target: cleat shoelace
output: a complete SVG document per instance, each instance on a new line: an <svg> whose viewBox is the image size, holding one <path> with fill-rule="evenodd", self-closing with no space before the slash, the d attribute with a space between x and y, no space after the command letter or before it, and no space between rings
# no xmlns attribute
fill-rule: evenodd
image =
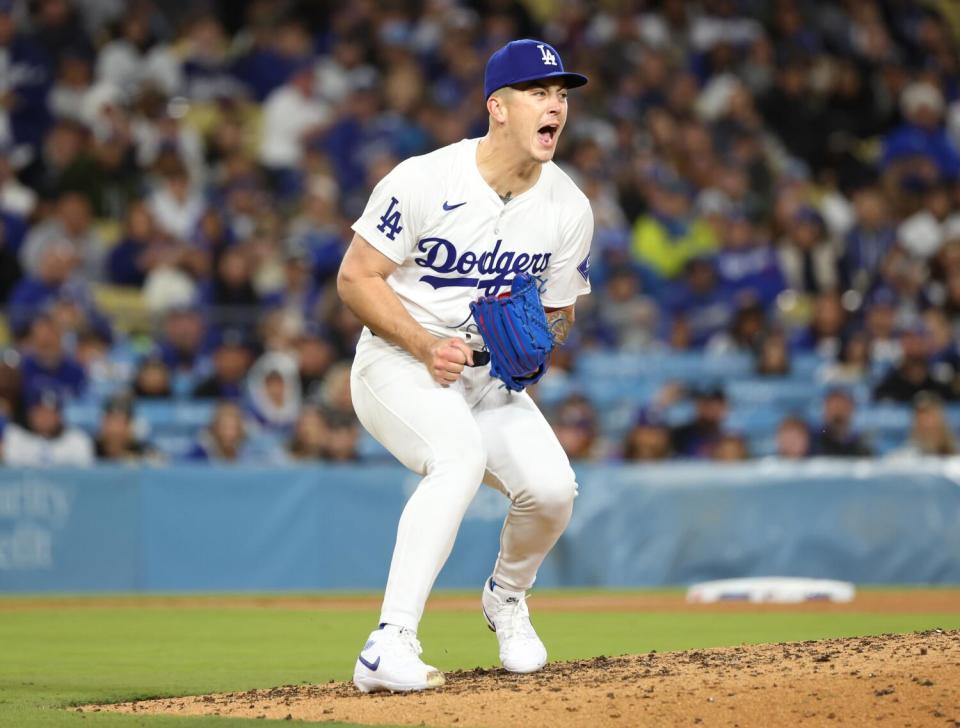
<svg viewBox="0 0 960 728"><path fill-rule="evenodd" d="M495 620L498 632L502 632L504 639L518 639L526 641L538 641L539 639L529 619L529 613L524 596L514 601L503 601L498 608Z"/></svg>
<svg viewBox="0 0 960 728"><path fill-rule="evenodd" d="M398 637L402 645L412 651L418 658L422 653L422 647L414 632L406 629L403 629L399 632Z"/></svg>

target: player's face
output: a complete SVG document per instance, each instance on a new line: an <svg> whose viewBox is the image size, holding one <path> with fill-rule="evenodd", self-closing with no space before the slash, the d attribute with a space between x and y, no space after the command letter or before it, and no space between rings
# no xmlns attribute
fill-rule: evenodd
<svg viewBox="0 0 960 728"><path fill-rule="evenodd" d="M539 81L515 87L516 93L511 95L510 103L509 124L512 134L521 147L529 151L533 158L541 162L550 161L554 155L560 134L565 124L567 115L567 90L563 83L550 83Z"/></svg>

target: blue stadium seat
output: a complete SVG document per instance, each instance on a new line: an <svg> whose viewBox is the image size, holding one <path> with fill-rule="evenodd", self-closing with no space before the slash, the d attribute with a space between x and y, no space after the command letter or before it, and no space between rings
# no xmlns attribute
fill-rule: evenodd
<svg viewBox="0 0 960 728"><path fill-rule="evenodd" d="M182 460L189 454L196 440L196 437L188 434L159 434L151 437L151 444L155 447L170 460Z"/></svg>
<svg viewBox="0 0 960 728"><path fill-rule="evenodd" d="M549 408L557 405L574 393L580 391L577 380L571 375L551 370L545 376L536 387L536 400L543 408Z"/></svg>
<svg viewBox="0 0 960 728"><path fill-rule="evenodd" d="M825 361L822 357L814 353L804 352L791 357L790 377L793 379L813 381L820 367L824 365Z"/></svg>
<svg viewBox="0 0 960 728"><path fill-rule="evenodd" d="M602 436L615 443L621 442L631 428L636 418L640 403L624 400L611 403L607 406L598 408L598 423L600 432Z"/></svg>
<svg viewBox="0 0 960 728"><path fill-rule="evenodd" d="M888 403L879 403L860 408L855 415L854 424L863 431L893 431L904 432L909 431L912 424L912 408L908 405Z"/></svg>
<svg viewBox="0 0 960 728"><path fill-rule="evenodd" d="M946 405L945 410L946 416L951 428L955 434L960 432L960 405L955 404L951 405Z"/></svg>
<svg viewBox="0 0 960 728"><path fill-rule="evenodd" d="M818 393L816 384L810 381L796 380L789 378L749 378L726 382L726 392L728 399L733 407L755 408L770 407L794 411L804 411L812 397L816 397Z"/></svg>
<svg viewBox="0 0 960 728"><path fill-rule="evenodd" d="M146 422L151 436L187 434L193 435L208 424L215 406L215 402L199 401L165 400L138 400L135 405L136 420ZM93 433L98 429L102 411L100 403L88 400L69 403L65 406L64 416L67 423Z"/></svg>
<svg viewBox="0 0 960 728"><path fill-rule="evenodd" d="M749 355L732 354L707 356L702 352L673 352L666 351L653 353L621 352L584 352L577 361L577 374L581 380L605 379L610 380L637 380L652 379L662 382L671 381L699 383L705 380L722 381L738 377L749 376L753 370L753 361Z"/></svg>
<svg viewBox="0 0 960 728"><path fill-rule="evenodd" d="M771 456L776 454L776 431L772 431L747 438L748 451L751 457L757 458Z"/></svg>
<svg viewBox="0 0 960 728"><path fill-rule="evenodd" d="M854 421L854 428L866 435L877 453L884 454L904 444L908 438L912 422L912 408L906 405L889 403L879 403L860 408L855 414Z"/></svg>
<svg viewBox="0 0 960 728"><path fill-rule="evenodd" d="M608 407L619 402L625 402L635 407L650 400L660 387L662 382L650 380L617 380L609 378L578 379L577 389L581 392L598 408Z"/></svg>
<svg viewBox="0 0 960 728"><path fill-rule="evenodd" d="M776 430L779 423L791 412L778 407L750 407L743 406L732 408L725 423L726 429L741 433L751 440L755 438L768 435Z"/></svg>
<svg viewBox="0 0 960 728"><path fill-rule="evenodd" d="M63 411L63 416L65 423L69 426L80 428L90 433L94 433L98 430L102 410L102 406L96 401L84 399L86 400L65 403Z"/></svg>

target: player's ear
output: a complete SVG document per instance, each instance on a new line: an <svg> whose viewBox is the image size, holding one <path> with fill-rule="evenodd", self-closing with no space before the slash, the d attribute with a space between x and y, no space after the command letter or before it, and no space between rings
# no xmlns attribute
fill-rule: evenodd
<svg viewBox="0 0 960 728"><path fill-rule="evenodd" d="M487 100L487 109L489 114L492 119L499 123L505 123L507 114L506 105L506 95L503 90L498 90L491 95Z"/></svg>

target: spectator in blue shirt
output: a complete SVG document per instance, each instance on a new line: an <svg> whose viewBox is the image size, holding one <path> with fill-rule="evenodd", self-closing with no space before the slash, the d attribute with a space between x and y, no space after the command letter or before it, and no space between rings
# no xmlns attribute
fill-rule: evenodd
<svg viewBox="0 0 960 728"><path fill-rule="evenodd" d="M11 0L1 0L0 5L0 50L6 61L6 75L10 82L10 87L3 89L11 95L6 105L10 108L10 120L13 138L17 143L27 144L38 150L52 118L47 105L47 95L53 82L54 72L54 61L47 49L37 38L28 35L19 28L14 12L16 3Z"/></svg>
<svg viewBox="0 0 960 728"><path fill-rule="evenodd" d="M12 211L0 209L0 238L2 238L4 250L15 258L25 237L28 230L27 220L22 216ZM0 155L7 153L7 150L0 149ZM17 268L19 271L19 264Z"/></svg>
<svg viewBox="0 0 960 728"><path fill-rule="evenodd" d="M142 287L150 270L163 260L156 245L156 233L149 208L142 200L129 205L123 239L111 249L107 262L107 275L110 282L117 285L138 288Z"/></svg>
<svg viewBox="0 0 960 728"><path fill-rule="evenodd" d="M287 252L284 268L285 278L283 287L274 293L266 297L264 302L265 306L285 309L289 314L302 317L308 320L312 319L316 316L321 290L317 285L312 275L310 257L306 250L292 250Z"/></svg>
<svg viewBox="0 0 960 728"><path fill-rule="evenodd" d="M77 267L78 261L71 246L66 244L48 248L42 252L39 262L37 274L24 277L11 292L7 314L15 336L23 335L27 330L36 311L58 297Z"/></svg>
<svg viewBox="0 0 960 728"><path fill-rule="evenodd" d="M866 187L856 192L853 198L856 222L844 237L844 250L840 261L841 277L844 286L864 292L869 290L880 274L881 267L896 241L896 227L889 222L888 206L881 191L875 187Z"/></svg>
<svg viewBox="0 0 960 728"><path fill-rule="evenodd" d="M932 160L943 178L954 180L960 175L960 153L942 125L944 106L943 95L937 87L927 81L910 83L901 93L900 101L901 109L905 122L886 136L880 166L884 171L896 163L920 157Z"/></svg>
<svg viewBox="0 0 960 728"><path fill-rule="evenodd" d="M776 254L770 245L759 239L752 223L742 211L734 211L726 217L721 238L722 248L716 259L716 267L721 283L729 293L736 297L747 294L767 308L786 287Z"/></svg>
<svg viewBox="0 0 960 728"><path fill-rule="evenodd" d="M181 392L189 392L208 374L211 364L209 360L207 324L198 305L172 307L166 314L163 324L163 330L157 341L156 354L166 365L171 374L174 390Z"/></svg>
<svg viewBox="0 0 960 728"><path fill-rule="evenodd" d="M670 316L672 326L676 326L680 319L688 329L689 345L695 348L701 348L715 335L726 329L734 314L734 303L719 284L712 259L698 256L687 263L684 278L669 287L667 294L666 308Z"/></svg>
<svg viewBox="0 0 960 728"><path fill-rule="evenodd" d="M244 379L252 360L252 351L246 335L241 329L227 329L222 332L213 353L213 374L193 389L193 398L222 399L237 401L242 399Z"/></svg>
<svg viewBox="0 0 960 728"><path fill-rule="evenodd" d="M275 25L261 20L252 25L253 47L234 62L232 68L233 74L249 88L257 102L263 102L273 90L283 85L297 69L310 60L311 40L306 28L299 22L291 18L285 18Z"/></svg>
<svg viewBox="0 0 960 728"><path fill-rule="evenodd" d="M64 351L60 326L52 316L45 312L36 316L31 323L20 368L24 391L28 394L41 390L53 390L65 398L79 397L84 392L86 385L86 376L82 367Z"/></svg>

